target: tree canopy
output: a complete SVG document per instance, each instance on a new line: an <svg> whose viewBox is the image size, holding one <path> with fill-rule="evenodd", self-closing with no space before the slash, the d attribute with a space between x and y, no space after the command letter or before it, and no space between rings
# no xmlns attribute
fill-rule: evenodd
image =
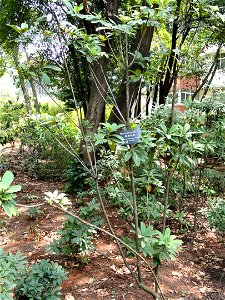
<svg viewBox="0 0 225 300"><path fill-rule="evenodd" d="M109 120L113 122L126 123L131 116L136 117L141 113L141 93L145 90L147 107L150 100L154 103L164 104L178 75L187 76L197 75L202 76L211 69L206 65L203 69L204 59L200 55L211 44L218 45L220 50L224 43L224 4L219 1L196 0L192 1L173 0L91 1L72 1L68 0L54 1L1 0L0 33L1 48L9 55L14 48L21 52L25 49L31 49L31 45L35 50L26 63L30 66L28 76L42 78L60 98L67 102L70 107L74 107L74 97L79 107L82 107L86 118L90 122L93 132L97 130L99 123L105 119L105 108L107 102L112 108ZM27 78L22 67L23 73L19 79ZM27 24L26 30L21 29L21 24ZM60 66L62 72L57 72ZM21 30L16 30L16 25ZM17 61L17 70L19 65Z"/></svg>

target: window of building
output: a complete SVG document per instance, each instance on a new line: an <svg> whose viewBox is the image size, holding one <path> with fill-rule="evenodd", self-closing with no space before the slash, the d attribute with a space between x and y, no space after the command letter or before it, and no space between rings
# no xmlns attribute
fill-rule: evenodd
<svg viewBox="0 0 225 300"><path fill-rule="evenodd" d="M191 99L191 98L194 93L193 91L185 91L181 90L176 93L177 95L177 99L178 99L177 103L179 104L184 102L189 99Z"/></svg>
<svg viewBox="0 0 225 300"><path fill-rule="evenodd" d="M225 70L225 53L220 53L219 61L218 68L218 69L222 69Z"/></svg>

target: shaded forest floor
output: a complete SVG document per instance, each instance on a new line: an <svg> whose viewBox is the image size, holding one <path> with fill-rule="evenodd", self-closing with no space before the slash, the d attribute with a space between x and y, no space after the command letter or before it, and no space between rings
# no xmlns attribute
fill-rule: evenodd
<svg viewBox="0 0 225 300"><path fill-rule="evenodd" d="M63 214L55 209L45 204L41 208L44 213L36 220L30 219L25 213L26 207L19 207L20 215L10 219L0 210L0 217L4 220L0 230L0 248L12 252L21 251L31 263L48 258L61 264L68 272L68 280L63 283L62 292L62 299L71 300L91 300L95 299L114 300L145 300L153 298L138 288L127 269L123 267L122 259L118 252L116 245L109 237L102 233L98 234L95 244L96 250L90 255L88 264L83 263L80 258L70 258L61 256L51 255L46 251L46 247L56 235L56 231L60 228L65 218ZM193 300L197 299L212 300L225 300L225 248L220 237L208 228L204 220L199 220L197 233L189 232L177 236L185 242L175 261L164 263L160 270L159 282L167 300ZM30 176L20 170L15 153L8 150L7 156L11 155L7 166L15 174L15 183L22 184L22 192L18 193L17 202L25 205L29 196L35 196L31 204L43 202L44 192L58 190L63 192L63 183L58 181L43 181ZM122 236L128 232L126 224L117 214L113 208L109 208L109 216L118 236ZM152 287L153 279L151 272L143 267L144 273L144 281ZM77 199L71 199L74 205Z"/></svg>

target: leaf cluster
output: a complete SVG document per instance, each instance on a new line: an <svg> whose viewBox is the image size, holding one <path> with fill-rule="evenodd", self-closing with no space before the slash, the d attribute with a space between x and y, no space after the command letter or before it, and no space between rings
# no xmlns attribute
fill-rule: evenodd
<svg viewBox="0 0 225 300"><path fill-rule="evenodd" d="M215 228L217 231L223 235L225 234L225 199L223 198L212 198L210 199L209 200L209 207L206 212L207 219L209 223L211 228Z"/></svg>
<svg viewBox="0 0 225 300"><path fill-rule="evenodd" d="M161 264L163 260L170 260L174 259L178 251L178 247L182 245L182 241L177 239L176 240L176 236L171 234L171 230L167 227L164 233L162 233L158 230L154 230L152 225L146 226L142 221L138 230L138 240L139 246L141 251L145 257L152 257L154 263L156 267ZM135 249L135 243L133 239L126 237L125 240L131 246ZM131 254L130 250L128 254Z"/></svg>
<svg viewBox="0 0 225 300"><path fill-rule="evenodd" d="M11 185L14 179L14 176L12 172L10 171L6 171L3 176L0 182L0 204L3 208L5 212L9 217L16 216L18 213L18 211L16 207L15 196L16 198L16 193L20 191L22 187L20 186L22 185Z"/></svg>
<svg viewBox="0 0 225 300"><path fill-rule="evenodd" d="M52 243L46 249L52 253L68 255L87 254L89 253L89 251L94 249L92 241L93 239L93 235L96 231L86 225L82 224L72 217L67 216L67 221L63 225L62 229L58 230L59 239L53 239Z"/></svg>
<svg viewBox="0 0 225 300"><path fill-rule="evenodd" d="M60 292L62 281L66 279L66 274L67 274L61 266L56 263L45 260L40 261L38 264L30 264L26 261L24 256L19 252L15 254L10 253L6 253L0 248L0 289L1 299L4 300L20 299L41 300L49 299L52 300L57 300L61 299L61 294Z"/></svg>
<svg viewBox="0 0 225 300"><path fill-rule="evenodd" d="M30 269L27 273L25 277L21 280L16 290L17 299L23 299L26 297L31 300L42 300L46 299L53 300L57 300L61 299L61 293L60 293L62 281L67 279L65 270L57 263L51 262L48 260L42 260L37 264L32 264Z"/></svg>

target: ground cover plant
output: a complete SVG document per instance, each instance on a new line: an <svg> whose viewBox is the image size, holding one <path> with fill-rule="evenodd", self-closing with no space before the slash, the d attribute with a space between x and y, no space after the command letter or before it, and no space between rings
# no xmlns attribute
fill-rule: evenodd
<svg viewBox="0 0 225 300"><path fill-rule="evenodd" d="M28 265L21 253L17 252L14 256L12 253L5 253L1 248L0 250L1 286L1 298L4 299L49 299L56 300L61 298L60 288L62 281L66 279L66 273L61 266L56 263L50 262L47 260L43 260L36 264Z"/></svg>

